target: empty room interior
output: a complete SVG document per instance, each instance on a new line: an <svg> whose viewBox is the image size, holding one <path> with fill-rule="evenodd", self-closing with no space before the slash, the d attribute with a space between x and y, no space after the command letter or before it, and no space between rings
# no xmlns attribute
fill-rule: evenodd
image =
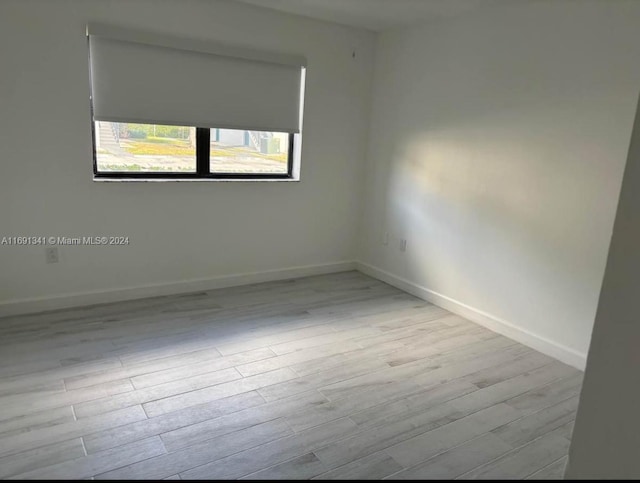
<svg viewBox="0 0 640 483"><path fill-rule="evenodd" d="M640 0L0 0L0 479L640 479L640 351L640 113Z"/></svg>

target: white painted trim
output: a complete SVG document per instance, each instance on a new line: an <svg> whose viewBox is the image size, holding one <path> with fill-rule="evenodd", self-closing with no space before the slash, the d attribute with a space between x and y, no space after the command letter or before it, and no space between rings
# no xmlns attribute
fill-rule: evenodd
<svg viewBox="0 0 640 483"><path fill-rule="evenodd" d="M121 288L113 290L94 291L54 296L22 299L4 302L0 302L0 317L82 306L115 302L151 297L202 291L272 281L282 280L347 271L355 269L355 262L349 261L343 261L314 265L302 266L248 273L221 276L217 277Z"/></svg>
<svg viewBox="0 0 640 483"><path fill-rule="evenodd" d="M580 370L584 370L586 363L586 355L575 350L519 327L515 324L504 320L449 297L441 294L384 270L362 262L356 262L356 269L365 274L385 282L395 287L441 307L474 322L523 344Z"/></svg>

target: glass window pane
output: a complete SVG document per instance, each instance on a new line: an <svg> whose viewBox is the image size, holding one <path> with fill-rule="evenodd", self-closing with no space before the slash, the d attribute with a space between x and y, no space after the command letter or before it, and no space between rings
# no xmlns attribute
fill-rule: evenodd
<svg viewBox="0 0 640 483"><path fill-rule="evenodd" d="M129 123L118 123L95 121L95 144L98 172L155 172L192 173L196 172L196 152L195 148L196 136L195 128L180 126L154 125Z"/></svg>
<svg viewBox="0 0 640 483"><path fill-rule="evenodd" d="M289 133L253 131L224 129L211 129L210 166L211 173L258 174L288 174Z"/></svg>

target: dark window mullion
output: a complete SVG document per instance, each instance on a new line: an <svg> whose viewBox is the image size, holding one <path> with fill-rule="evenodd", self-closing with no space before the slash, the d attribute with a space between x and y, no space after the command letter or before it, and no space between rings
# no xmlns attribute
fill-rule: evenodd
<svg viewBox="0 0 640 483"><path fill-rule="evenodd" d="M210 146L210 128L196 128L196 170L199 177L205 177L209 174Z"/></svg>
<svg viewBox="0 0 640 483"><path fill-rule="evenodd" d="M287 177L291 178L293 175L293 162L294 156L295 136L293 133L289 133L288 144L288 148L287 171Z"/></svg>

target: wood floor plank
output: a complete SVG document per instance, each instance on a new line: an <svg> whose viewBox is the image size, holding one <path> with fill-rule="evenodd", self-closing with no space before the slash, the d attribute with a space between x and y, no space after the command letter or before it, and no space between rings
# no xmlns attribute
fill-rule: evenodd
<svg viewBox="0 0 640 483"><path fill-rule="evenodd" d="M153 417L185 407L187 407L251 391L282 382L294 379L298 376L290 369L284 368L252 376L181 394L150 402L143 405L145 411L149 417Z"/></svg>
<svg viewBox="0 0 640 483"><path fill-rule="evenodd" d="M522 411L533 412L544 408L569 398L579 395L582 382L582 374L570 375L575 374L575 370L568 368L566 370L567 376L540 387L532 388L531 390L511 399L507 402L509 405Z"/></svg>
<svg viewBox="0 0 640 483"><path fill-rule="evenodd" d="M465 381L469 382L481 388L487 387L512 378L554 362L552 358L540 353L531 351L514 358L507 364L501 364L497 366L492 366L473 373L465 377Z"/></svg>
<svg viewBox="0 0 640 483"><path fill-rule="evenodd" d="M75 420L47 427L0 438L0 456L10 455L49 444L79 437L109 428L124 426L147 418L141 406L134 406L122 410L79 420Z"/></svg>
<svg viewBox="0 0 640 483"><path fill-rule="evenodd" d="M512 360L517 357L529 352L531 350L519 344L513 344L508 338L498 337L467 346L463 348L433 359L434 369L430 371L417 374L414 381L426 387L450 381L476 372L487 368L496 367Z"/></svg>
<svg viewBox="0 0 640 483"><path fill-rule="evenodd" d="M493 433L501 439L514 447L522 445L535 439L549 432L562 427L574 420L578 404L578 397L575 396L557 404L543 409L494 430Z"/></svg>
<svg viewBox="0 0 640 483"><path fill-rule="evenodd" d="M358 376L369 374L385 369L389 368L388 364L375 358L365 358L346 365L329 370L306 376L293 378L284 382L263 387L259 389L260 394L268 401L273 401L294 395L308 390L321 388L321 387L343 381L347 381Z"/></svg>
<svg viewBox="0 0 640 483"><path fill-rule="evenodd" d="M342 314L350 314L355 317L378 313L382 310L388 311L408 308L418 306L426 306L430 304L397 291L389 291L385 290L366 294L364 297L350 297L337 302L334 300L326 300L315 303L306 304L306 310L313 315Z"/></svg>
<svg viewBox="0 0 640 483"><path fill-rule="evenodd" d="M301 351L292 352L287 354L236 366L236 368L245 378L254 375L282 368L287 366L294 370L298 375L302 376L308 373L300 368L308 364L317 368L324 359L335 356L341 357L345 359L344 353L356 351L360 350L360 346L355 342L346 341L340 344L327 344L318 346Z"/></svg>
<svg viewBox="0 0 640 483"><path fill-rule="evenodd" d="M437 318L431 319L404 327L400 327L396 329L390 329L382 325L377 326L381 329L381 333L358 339L358 344L365 348L374 346L385 343L401 340L406 344L416 341L416 337L422 338L427 334L435 333L443 329L464 329L464 327L460 327L459 318L450 314ZM450 322L455 320L455 324Z"/></svg>
<svg viewBox="0 0 640 483"><path fill-rule="evenodd" d="M8 419L0 420L0 438L19 433L57 425L76 420L71 405L59 408L51 409L14 417Z"/></svg>
<svg viewBox="0 0 640 483"><path fill-rule="evenodd" d="M385 313L374 318L370 318L368 323L387 331L404 328L417 324L419 324L451 315L451 313L444 309L435 305L428 304L425 306L413 306L404 310L395 310L390 313Z"/></svg>
<svg viewBox="0 0 640 483"><path fill-rule="evenodd" d="M88 341L69 346L65 344L60 347L50 348L51 341L56 339L55 333L50 339L26 344L4 345L0 354L0 365L8 367L3 373L10 377L24 376L28 378L39 377L40 367L47 366L45 370L64 373L69 370L61 366L60 360L67 358L71 350L78 356L84 356L92 354L101 354L115 348L110 341ZM120 361L115 358L108 358L109 364L120 365ZM80 372L85 371L82 365ZM73 374L75 369L69 369Z"/></svg>
<svg viewBox="0 0 640 483"><path fill-rule="evenodd" d="M451 480L473 469L489 462L510 451L514 448L490 433L487 433L479 437L448 450L433 457L420 464L393 474L387 479L419 480L424 479Z"/></svg>
<svg viewBox="0 0 640 483"><path fill-rule="evenodd" d="M250 350L283 344L317 336L322 336L328 334L333 334L336 332L331 325L319 325L288 331L275 335L260 337L256 337L240 342L230 344L220 345L216 348L224 355L229 355Z"/></svg>
<svg viewBox="0 0 640 483"><path fill-rule="evenodd" d="M375 344L366 345L358 341L358 346L365 345L365 348L355 348L349 351L345 351L319 359L310 360L292 365L292 369L302 376L308 375L349 364L367 357L376 356L388 362L390 366L398 365L395 360L403 353L411 351L417 352L413 346L416 339L416 333L405 334L401 337L395 338L388 338ZM422 348L413 360L423 359L438 352L440 348L436 347L436 343L460 334L461 331L468 331L468 329L462 329L458 327L451 327L441 323L431 326L429 332L424 328L414 330L420 335L420 344ZM331 344L335 346L342 346L342 344ZM427 353L425 347L429 348Z"/></svg>
<svg viewBox="0 0 640 483"><path fill-rule="evenodd" d="M572 435L574 426L575 420L562 426L552 431L555 433L569 440L571 440Z"/></svg>
<svg viewBox="0 0 640 483"><path fill-rule="evenodd" d="M280 355L321 345L333 343L341 343L345 341L354 340L371 335L381 333L380 329L372 327L359 328L346 330L323 335L306 338L269 346L276 354Z"/></svg>
<svg viewBox="0 0 640 483"><path fill-rule="evenodd" d="M304 455L245 476L239 479L262 480L288 480L309 479L326 471L325 467L319 459L312 453L308 453Z"/></svg>
<svg viewBox="0 0 640 483"><path fill-rule="evenodd" d="M346 417L311 429L306 431L246 450L192 469L181 474L182 479L236 479L276 465L313 451L316 448L349 435L355 430L356 425ZM320 473L327 470L323 464Z"/></svg>
<svg viewBox="0 0 640 483"><path fill-rule="evenodd" d="M463 381L455 381L418 391L391 403L376 405L369 409L363 407L349 416L361 428L371 428L400 421L419 414L424 411L478 390L476 386ZM347 401L352 399L347 397Z"/></svg>
<svg viewBox="0 0 640 483"><path fill-rule="evenodd" d="M451 315L448 311L430 304L422 304L420 305L412 304L405 308L398 308L394 309L392 305L380 306L378 311L372 313L358 314L351 312L334 315L335 321L330 323L338 330L343 330L349 328L363 327L370 326L379 328L383 332L397 331L400 329L410 329L411 326L418 325L423 326L444 317L450 317Z"/></svg>
<svg viewBox="0 0 640 483"><path fill-rule="evenodd" d="M102 452L59 463L53 465L19 474L12 478L19 479L59 479L68 480L88 478L98 474L151 458L166 453L159 436L147 439Z"/></svg>
<svg viewBox="0 0 640 483"><path fill-rule="evenodd" d="M43 393L55 394L56 393L61 393L65 391L65 386L63 380L60 379L47 382L32 382L28 380L24 381L19 380L10 382L0 381L0 398L8 396L25 395Z"/></svg>
<svg viewBox="0 0 640 483"><path fill-rule="evenodd" d="M156 347L160 344L153 342L149 348L143 350L137 349L133 351L126 349L120 350L119 358L123 365L133 365L141 363L174 356L184 355L205 350L211 349L211 340L196 332L195 334L190 334L186 337L178 336L178 340L165 340L161 347Z"/></svg>
<svg viewBox="0 0 640 483"><path fill-rule="evenodd" d="M82 403L102 398L110 398L114 396L133 392L134 388L129 380L118 380L98 385L80 389L61 392L47 392L31 394L21 394L13 396L7 396L0 398L0 405L2 409L3 418L11 418L36 412L40 412L47 409L53 409Z"/></svg>
<svg viewBox="0 0 640 483"><path fill-rule="evenodd" d="M269 348L261 348L245 352L241 352L228 357L222 357L211 360L203 360L185 365L152 372L131 377L131 381L136 389L140 389L199 375L230 368L236 368L236 370L249 364L259 364L274 358L275 354ZM253 375L240 371L243 376ZM265 372L267 371L261 371L254 374Z"/></svg>
<svg viewBox="0 0 640 483"><path fill-rule="evenodd" d="M357 398L345 398L334 401L330 401L325 398L326 402L318 403L295 412L289 412L283 417L294 431L299 432L327 422L349 416L354 422L358 423L357 416L368 409L373 408L403 399L410 395L425 391L421 387L409 382L399 382L390 384L381 388L375 388L362 391Z"/></svg>
<svg viewBox="0 0 640 483"><path fill-rule="evenodd" d="M345 381L332 384L321 388L321 392L332 400L348 397L354 392L359 391L361 387L381 387L392 382L407 380L426 387L451 381L455 379L510 358L513 353L519 353L523 350L517 347L511 349L511 342L505 342L500 338L495 338L488 341L480 341L453 352L459 354L459 359L448 353L435 357L423 359L350 379Z"/></svg>
<svg viewBox="0 0 640 483"><path fill-rule="evenodd" d="M117 357L109 357L107 358L100 358L93 360L78 362L71 364L70 363L62 364L58 367L26 376L14 380L18 382L22 382L26 381L31 382L39 382L77 377L90 374L101 371L117 369L123 365ZM0 382L3 386L6 380Z"/></svg>
<svg viewBox="0 0 640 483"><path fill-rule="evenodd" d="M240 364L257 360L275 355L269 350L264 349L223 358L215 348L185 354L177 355L132 365L125 366L119 369L103 371L81 376L66 378L65 383L67 389L73 389L91 386L114 380L129 378L138 383L140 388L180 378L192 367L195 375L198 369L202 367L205 372L225 369ZM167 379L162 377L163 371L167 371Z"/></svg>
<svg viewBox="0 0 640 483"><path fill-rule="evenodd" d="M527 479L540 480L563 480L568 457L564 456L547 466L539 470L531 475L527 477Z"/></svg>
<svg viewBox="0 0 640 483"><path fill-rule="evenodd" d="M559 380L573 372L574 370L559 362L554 362L524 374L478 390L463 397L457 398L453 403L459 411L464 411L476 410L509 400L514 401L521 400L515 398L534 389L545 385L551 382ZM511 404L509 405L524 412L529 412L532 408Z"/></svg>
<svg viewBox="0 0 640 483"><path fill-rule="evenodd" d="M520 418L520 413L512 408L504 404L497 404L460 419L404 441L386 449L386 451L393 459L406 468L417 465L432 457L514 420Z"/></svg>
<svg viewBox="0 0 640 483"><path fill-rule="evenodd" d="M456 417L456 410L445 404L441 404L408 418L360 432L350 437L314 451L316 455L327 467L332 469L379 451L445 424Z"/></svg>
<svg viewBox="0 0 640 483"><path fill-rule="evenodd" d="M380 480L386 477L402 470L403 468L389 456L382 451L356 460L330 471L323 473L311 479L335 480Z"/></svg>
<svg viewBox="0 0 640 483"><path fill-rule="evenodd" d="M50 359L42 360L28 361L21 364L17 363L14 361L7 361L4 363L0 364L0 377L4 378L17 377L27 374L32 374L36 372L59 368L60 364L59 360L52 357L48 358Z"/></svg>
<svg viewBox="0 0 640 483"><path fill-rule="evenodd" d="M224 439L218 438L190 446L182 450L149 458L112 471L97 474L95 479L159 479L202 466L210 462L219 460L225 457L284 437L292 433L284 422L275 420L226 435Z"/></svg>
<svg viewBox="0 0 640 483"><path fill-rule="evenodd" d="M164 437L171 432L206 421L216 420L225 415L240 412L245 409L262 405L265 401L257 392L253 391L225 398L161 415L155 418L145 419L122 426L107 429L84 436L85 447L89 454L105 450L160 434ZM184 439L184 447L193 441ZM205 440L213 438L207 433ZM176 449L172 445L171 450ZM167 442L163 439L166 447Z"/></svg>
<svg viewBox="0 0 640 483"><path fill-rule="evenodd" d="M315 391L309 392L271 403L257 405L216 418L207 420L162 433L162 440L169 451L174 451L195 444L209 440L219 435L225 434L283 417L303 408L310 408L328 401L321 394Z"/></svg>
<svg viewBox="0 0 640 483"><path fill-rule="evenodd" d="M78 438L73 439L41 447L1 458L0 459L0 478L5 479L9 477L35 470L69 460L80 458L85 456L82 440Z"/></svg>
<svg viewBox="0 0 640 483"><path fill-rule="evenodd" d="M150 402L218 385L227 382L241 379L243 377L233 368L229 368L172 381L136 390L115 396L110 396L73 405L77 417L81 418L104 413L127 407Z"/></svg>
<svg viewBox="0 0 640 483"><path fill-rule="evenodd" d="M447 337L443 340L435 341L431 341L427 338L425 345L420 344L420 347L416 348L408 347L404 349L388 355L382 358L393 367L415 362L452 350L457 350L467 345L479 343L487 338L493 338L497 335L482 330L477 333L469 333L459 334Z"/></svg>
<svg viewBox="0 0 640 483"><path fill-rule="evenodd" d="M461 476L461 479L502 479L506 478L523 479L533 474L567 454L570 442L566 439L554 434L548 434L525 445L517 448L495 460Z"/></svg>

